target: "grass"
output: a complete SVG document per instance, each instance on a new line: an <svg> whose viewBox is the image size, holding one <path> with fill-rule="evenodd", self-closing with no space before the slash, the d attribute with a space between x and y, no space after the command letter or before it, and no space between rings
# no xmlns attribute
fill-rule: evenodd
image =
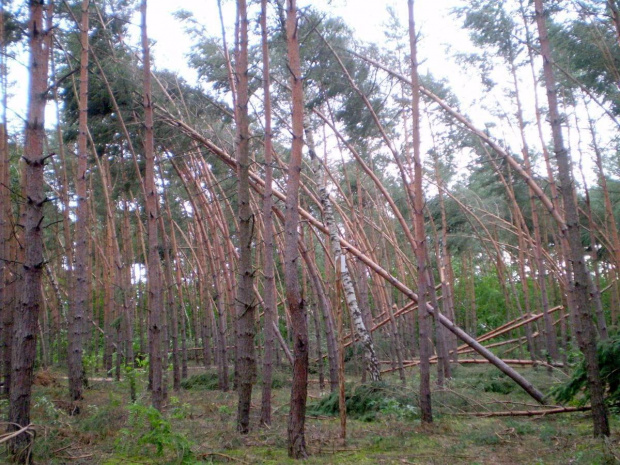
<svg viewBox="0 0 620 465"><path fill-rule="evenodd" d="M381 385L361 386L351 379L348 384L349 400L354 400L360 411L348 418L346 444L339 439L340 425L337 413L327 395L321 396L316 382L309 384L310 406L332 406L307 418L306 439L310 456L305 464L539 464L617 464L620 453L617 416L612 417L613 436L605 442L591 438L591 423L587 413L574 413L545 417L484 418L468 416L468 412L526 409L533 402L518 388L505 386L507 381L491 368L482 366L463 366L456 369L454 378L441 390L436 387L433 396L434 422L430 427L421 424L414 408L412 413L408 406L415 405L417 381L414 370L409 372L408 385L404 388L396 377L387 377ZM188 464L211 463L294 464L286 455L286 428L290 390L286 371L280 371L277 376L284 386L273 390L273 426L259 429L260 385L254 391L250 433L243 437L236 432L235 421L237 394L198 387L169 393L168 404L162 416L150 410L144 372L137 375L138 401L131 405L128 384L124 381L96 381L86 393L80 417L68 416L60 401L66 396L66 383L60 372L53 373L57 382L45 387L35 386L32 421L38 426L34 452L38 464ZM545 393L567 377L557 373L549 376L545 370L523 369L522 373ZM1 415L6 415L7 402L0 402ZM5 459L0 451L0 464Z"/></svg>

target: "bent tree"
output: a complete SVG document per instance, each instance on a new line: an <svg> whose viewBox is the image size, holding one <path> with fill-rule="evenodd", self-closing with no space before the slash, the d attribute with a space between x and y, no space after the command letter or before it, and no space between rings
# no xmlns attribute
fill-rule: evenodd
<svg viewBox="0 0 620 465"><path fill-rule="evenodd" d="M551 52L542 0L535 0L535 15L543 60L544 79L549 107L549 117L552 130L553 146L557 162L558 176L565 211L566 229L560 233L567 235L570 256L567 262L568 274L571 278L570 283L570 291L573 295L575 306L575 334L580 349L584 354L592 411L594 436L610 436L608 416L604 398L604 390L600 375L597 354L597 337L591 307L591 278L585 262L581 238L578 207L576 203L574 182L569 154L564 144L562 129L562 120L559 110L556 85L551 59Z"/></svg>

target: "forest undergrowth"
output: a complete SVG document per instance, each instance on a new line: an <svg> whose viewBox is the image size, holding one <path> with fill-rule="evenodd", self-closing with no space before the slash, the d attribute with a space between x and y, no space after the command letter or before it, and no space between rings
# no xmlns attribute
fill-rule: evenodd
<svg viewBox="0 0 620 465"><path fill-rule="evenodd" d="M347 441L341 441L337 396L320 390L316 377L311 378L307 426L307 438L310 455L307 464L611 464L620 463L620 435L616 433L604 441L592 438L589 412L564 413L557 415L522 417L481 417L472 415L503 411L526 411L538 409L520 389L493 368L484 366L457 366L452 379L441 389L433 382L434 424L422 427L417 406L416 373L409 370L406 387L395 376L386 376L382 383L360 384L357 372L347 375ZM183 464L206 463L259 464L295 463L287 457L286 437L290 384L287 372L276 371L273 382L273 425L268 428L259 428L259 384L253 397L250 434L243 436L236 432L235 418L237 393L217 391L217 374L200 367L191 367L190 375L179 392L169 391L163 414L152 408L146 386L146 371L138 370L120 381L93 376L78 415L70 416L70 406L63 400L68 384L60 369L38 372L33 401L33 420L36 432L34 455L38 464ZM525 376L546 393L567 380L565 373L539 368L522 369ZM131 402L130 386L135 380L138 400ZM612 431L618 431L618 415L612 415ZM3 415L8 406L7 400L0 400ZM0 454L0 463L7 458Z"/></svg>

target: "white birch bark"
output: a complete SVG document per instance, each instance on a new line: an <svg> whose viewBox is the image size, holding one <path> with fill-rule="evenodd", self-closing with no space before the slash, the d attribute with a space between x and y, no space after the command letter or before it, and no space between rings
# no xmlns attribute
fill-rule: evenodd
<svg viewBox="0 0 620 465"><path fill-rule="evenodd" d="M325 178L321 180L321 168L316 154L313 136L306 121L305 128L306 140L310 155L312 168L316 183L320 186L319 195L323 210L325 224L329 231L330 244L336 265L340 270L341 279L344 290L347 305L355 332L364 349L365 364L372 381L380 381L379 365L374 348L374 344L371 335L363 321L362 313L359 307L355 293L350 273L347 266L346 259L341 247L338 228L336 224L331 200L328 192Z"/></svg>

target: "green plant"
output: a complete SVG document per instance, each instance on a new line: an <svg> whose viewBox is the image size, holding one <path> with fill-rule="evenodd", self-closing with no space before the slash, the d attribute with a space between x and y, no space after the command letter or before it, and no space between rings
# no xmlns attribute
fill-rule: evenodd
<svg viewBox="0 0 620 465"><path fill-rule="evenodd" d="M175 419L180 419L191 418L193 411L192 406L188 403L183 403L179 398L175 396L170 396L170 409L171 417Z"/></svg>
<svg viewBox="0 0 620 465"><path fill-rule="evenodd" d="M222 405L218 407L218 412L220 416L221 421L225 421L231 416L233 412L231 408L226 405Z"/></svg>
<svg viewBox="0 0 620 465"><path fill-rule="evenodd" d="M375 382L354 387L347 384L345 392L345 403L348 416L365 421L375 421L378 414L393 415L403 419L411 420L418 417L418 410L411 402L411 396L406 396L396 388L384 382ZM339 411L339 399L338 392L333 392L319 401L308 406L308 414L313 415L336 415Z"/></svg>
<svg viewBox="0 0 620 465"><path fill-rule="evenodd" d="M66 414L61 409L57 408L53 401L46 396L42 395L37 397L34 403L33 408L41 411L43 417L47 419L48 423L53 424L58 424L61 420Z"/></svg>
<svg viewBox="0 0 620 465"><path fill-rule="evenodd" d="M86 373L93 373L95 370L100 361L100 357L96 354L86 355L85 353L83 356L83 363L84 369Z"/></svg>
<svg viewBox="0 0 620 465"><path fill-rule="evenodd" d="M87 406L85 414L79 424L80 430L85 433L89 433L98 437L103 438L116 432L124 422L127 416L127 411L121 404L120 398L111 394L110 395L108 403L102 406L92 405Z"/></svg>
<svg viewBox="0 0 620 465"><path fill-rule="evenodd" d="M128 427L121 430L116 444L117 449L129 455L148 455L150 448L154 447L156 456L161 457L168 453L173 454L179 463L192 463L191 442L183 435L172 431L171 424L158 410L151 406L147 407L139 404L134 404L129 407L129 416Z"/></svg>
<svg viewBox="0 0 620 465"><path fill-rule="evenodd" d="M599 364L600 374L607 395L606 400L611 409L617 412L620 412L620 334L616 334L608 339L600 342L597 348L597 356ZM587 384L587 375L585 361L582 360L573 373L571 379L566 383L553 389L552 394L556 401L563 403L574 402L580 405L584 405L589 399L589 394L586 388Z"/></svg>
<svg viewBox="0 0 620 465"><path fill-rule="evenodd" d="M493 378L482 387L485 392L497 393L506 395L511 393L514 389L515 385L511 380L505 379L505 376L501 375Z"/></svg>
<svg viewBox="0 0 620 465"><path fill-rule="evenodd" d="M181 382L181 386L185 389L210 390L219 390L219 374L215 371L207 371L207 372L195 375L192 376ZM228 380L232 381L232 373Z"/></svg>
<svg viewBox="0 0 620 465"><path fill-rule="evenodd" d="M125 374L125 378L129 386L130 394L131 403L135 403L137 399L137 386L136 371L133 366L127 364L124 368Z"/></svg>

